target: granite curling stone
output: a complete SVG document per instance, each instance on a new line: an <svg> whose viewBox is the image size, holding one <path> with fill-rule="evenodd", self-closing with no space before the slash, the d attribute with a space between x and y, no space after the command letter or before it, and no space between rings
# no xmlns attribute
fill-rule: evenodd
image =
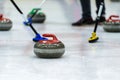
<svg viewBox="0 0 120 80"><path fill-rule="evenodd" d="M12 21L10 19L4 18L2 14L0 14L0 31L7 31L11 29L12 27Z"/></svg>
<svg viewBox="0 0 120 80"><path fill-rule="evenodd" d="M34 53L35 53L37 57L44 58L59 58L63 55L65 51L65 47L63 43L57 39L55 35L53 34L43 34L43 37L48 37L53 39L43 40L41 40L34 45Z"/></svg>
<svg viewBox="0 0 120 80"><path fill-rule="evenodd" d="M46 17L45 13L44 13L40 11L36 13L32 18L32 22L35 23L44 23L45 19L46 21ZM33 9L27 16L27 18L29 18L35 13L36 9Z"/></svg>
<svg viewBox="0 0 120 80"><path fill-rule="evenodd" d="M104 31L109 32L120 32L120 19L117 19L120 17L116 15L112 15L104 22L103 27Z"/></svg>

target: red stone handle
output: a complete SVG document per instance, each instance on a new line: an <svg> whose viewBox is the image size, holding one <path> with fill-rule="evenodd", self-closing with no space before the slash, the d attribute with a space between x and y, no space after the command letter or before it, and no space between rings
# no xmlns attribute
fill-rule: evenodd
<svg viewBox="0 0 120 80"><path fill-rule="evenodd" d="M57 40L58 41L57 37L53 34L44 34L41 36L46 37L50 37L54 40Z"/></svg>
<svg viewBox="0 0 120 80"><path fill-rule="evenodd" d="M3 19L3 15L1 13L0 15L0 20L2 20Z"/></svg>
<svg viewBox="0 0 120 80"><path fill-rule="evenodd" d="M6 20L10 20L8 18L4 18L2 13L1 15L0 13L0 21Z"/></svg>
<svg viewBox="0 0 120 80"><path fill-rule="evenodd" d="M40 40L39 43L44 44L50 44L59 43L60 42L54 34L44 34L41 36L45 37L49 37L47 38L49 39L48 40ZM53 38L51 39L50 40L49 38Z"/></svg>
<svg viewBox="0 0 120 80"><path fill-rule="evenodd" d="M115 22L120 22L120 19L118 19L120 17L117 15L112 15L105 21L110 22L110 21ZM113 19L113 18L117 18L117 19Z"/></svg>

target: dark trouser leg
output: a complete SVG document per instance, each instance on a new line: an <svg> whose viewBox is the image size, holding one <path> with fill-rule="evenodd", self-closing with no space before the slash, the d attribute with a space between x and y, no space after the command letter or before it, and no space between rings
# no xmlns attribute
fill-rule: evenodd
<svg viewBox="0 0 120 80"><path fill-rule="evenodd" d="M91 17L91 7L90 0L80 0L81 2L82 10L82 14L83 18L86 18Z"/></svg>
<svg viewBox="0 0 120 80"><path fill-rule="evenodd" d="M105 5L104 0L96 0L97 12L98 12L100 4L101 4L101 1L103 1L104 7L103 5L103 10L101 15L105 15Z"/></svg>

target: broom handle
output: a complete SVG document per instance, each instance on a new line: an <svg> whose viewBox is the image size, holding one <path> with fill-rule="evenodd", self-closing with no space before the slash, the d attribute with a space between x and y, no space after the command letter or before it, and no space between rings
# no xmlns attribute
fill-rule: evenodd
<svg viewBox="0 0 120 80"><path fill-rule="evenodd" d="M10 0L18 11L21 15L23 19L27 22L29 21L25 18L25 17L22 11L21 10L14 1L15 0Z"/></svg>
<svg viewBox="0 0 120 80"><path fill-rule="evenodd" d="M39 8L41 8L46 1L47 0L42 0L41 4L40 5L38 9L36 9L35 13L29 18L33 18L40 9Z"/></svg>
<svg viewBox="0 0 120 80"><path fill-rule="evenodd" d="M94 32L96 32L97 28L100 18L103 8L103 4L104 5L102 1L101 4L99 8L98 14L96 20Z"/></svg>
<svg viewBox="0 0 120 80"><path fill-rule="evenodd" d="M19 12L22 16L24 20L25 18L25 21L28 21L21 10L20 9L14 1L15 0L10 0L18 11L19 11ZM38 34L36 30L34 28L32 24L30 23L29 25L33 31L36 35Z"/></svg>
<svg viewBox="0 0 120 80"><path fill-rule="evenodd" d="M39 8L41 8L46 1L47 0L42 0L41 5L40 3Z"/></svg>

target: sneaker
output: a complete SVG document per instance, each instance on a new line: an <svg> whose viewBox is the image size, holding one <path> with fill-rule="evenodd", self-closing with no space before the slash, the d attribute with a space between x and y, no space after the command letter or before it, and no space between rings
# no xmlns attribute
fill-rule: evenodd
<svg viewBox="0 0 120 80"><path fill-rule="evenodd" d="M74 23L72 23L72 26L79 26L87 24L94 24L96 22L94 21L93 20L91 17L86 19L82 18L78 21Z"/></svg>

